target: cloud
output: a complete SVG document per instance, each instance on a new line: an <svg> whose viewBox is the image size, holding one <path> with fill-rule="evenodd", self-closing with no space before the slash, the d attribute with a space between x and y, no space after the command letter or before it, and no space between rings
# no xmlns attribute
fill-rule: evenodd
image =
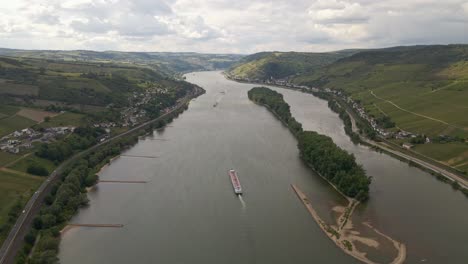
<svg viewBox="0 0 468 264"><path fill-rule="evenodd" d="M70 23L71 28L72 28L77 31L83 32L94 33L105 33L111 30L112 26L109 22L103 21L97 18L88 18L90 19L85 19L85 21L79 20L75 20Z"/></svg>
<svg viewBox="0 0 468 264"><path fill-rule="evenodd" d="M345 1L336 1L331 0L327 1L321 0L316 2L310 6L308 12L311 18L315 21L320 24L349 24L364 23L368 21L370 17L369 11L358 3L352 3Z"/></svg>
<svg viewBox="0 0 468 264"><path fill-rule="evenodd" d="M370 0L198 0L16 0L3 3L0 7L0 46L14 48L39 49L51 48L64 49L88 49L107 50L112 49L132 51L181 51L250 53L265 50L323 51L347 48L369 48L398 45L427 44L468 43L468 0L388 0L382 1Z"/></svg>

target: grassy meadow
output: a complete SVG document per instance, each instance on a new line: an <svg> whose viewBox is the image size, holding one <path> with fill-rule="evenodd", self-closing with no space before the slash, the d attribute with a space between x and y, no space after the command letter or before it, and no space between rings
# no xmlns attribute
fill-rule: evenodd
<svg viewBox="0 0 468 264"><path fill-rule="evenodd" d="M38 157L33 154L19 160L13 164L9 166L8 167L8 168L13 170L22 172L27 173L27 170L29 166L33 164L37 164L47 169L48 172L51 173L57 167L52 161Z"/></svg>
<svg viewBox="0 0 468 264"><path fill-rule="evenodd" d="M40 185L44 179L40 177L23 175L4 171L0 170L0 239L0 243L2 243L8 233L7 232L7 228L4 228L8 221L9 217L8 215L13 206L17 203L21 204L21 209L29 198Z"/></svg>

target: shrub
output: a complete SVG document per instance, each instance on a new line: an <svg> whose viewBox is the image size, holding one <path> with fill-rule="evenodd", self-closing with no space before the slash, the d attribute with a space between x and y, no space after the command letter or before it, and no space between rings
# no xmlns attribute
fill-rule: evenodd
<svg viewBox="0 0 468 264"><path fill-rule="evenodd" d="M29 165L27 169L27 172L30 174L41 176L47 176L49 175L49 171L44 167L38 164L34 163L34 164Z"/></svg>

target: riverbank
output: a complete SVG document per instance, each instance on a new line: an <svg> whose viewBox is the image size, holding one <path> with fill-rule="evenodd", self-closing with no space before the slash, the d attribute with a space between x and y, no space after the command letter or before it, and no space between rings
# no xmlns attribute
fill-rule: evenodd
<svg viewBox="0 0 468 264"><path fill-rule="evenodd" d="M353 116L354 114L349 113L347 108L346 111L350 117L353 124L352 132L356 133L360 139L359 143L370 147L375 150L375 148L397 159L406 161L424 171L429 172L439 178L446 179L441 181L447 182L459 189L468 197L468 180L464 175L459 175L444 168L439 164L435 162L424 161L411 153L403 153L404 150L395 148L386 147L381 144L358 133L359 129L354 129L356 122ZM230 78L227 74L223 74L226 79L236 82L257 85L278 87L279 88L292 90L311 94L315 96L314 94L303 90L304 89L272 84L256 83L238 80ZM322 98L321 99L328 101L326 98ZM349 135L352 140L353 139L352 135Z"/></svg>
<svg viewBox="0 0 468 264"><path fill-rule="evenodd" d="M291 182L299 187L307 196L320 217L329 224L334 224L348 203L323 180L313 175L297 154L297 141L290 132L266 109L252 103L247 97L247 91L255 86L227 81L218 71L187 74L187 79L207 90L207 94L192 101L188 110L163 130L139 142L124 154L160 156L156 159L120 158L102 172L101 179L127 179L130 175L147 180L147 184L136 185L102 184L97 192L89 193L90 206L79 211L72 222L83 223L109 222L126 224L123 229L75 228L65 235L60 244L59 260L64 264L84 264L103 263L126 264L138 259L143 263L220 263L233 264L237 262L278 264L287 263L315 263L356 264L361 262L344 253L319 228L291 188ZM352 226L367 238L371 230L362 223L368 223L389 236L406 244L408 254L405 263L459 263L468 257L468 252L464 251L465 239L459 228L468 221L468 205L464 196L422 171L387 155L362 146L354 145L344 133L341 121L327 106L326 102L311 95L283 89L276 89L290 105L292 114L304 127L332 137L336 144L352 153L373 178L369 201L358 204L352 215ZM381 237L378 250L387 254L381 257L377 251L359 241L355 242L359 251L372 251L366 256L377 263L391 263L397 254L390 241ZM232 186L225 173L228 168L235 168L245 189L245 209L232 192ZM226 93L216 108L211 107L224 89ZM197 243L183 237L197 237ZM104 244L107 250L97 250ZM218 254L199 254L208 251Z"/></svg>
<svg viewBox="0 0 468 264"><path fill-rule="evenodd" d="M354 227L352 221L352 215L360 200L365 201L369 195L363 191L368 190L369 178L366 187L361 184L366 175L358 172L362 167L355 164L354 156L347 157L348 153L337 146L330 138L311 131L303 131L302 126L291 114L289 105L284 100L282 95L268 88L257 87L251 89L248 93L249 99L258 104L263 105L279 119L294 135L298 141L298 145L302 158L312 170L331 185L334 189L346 199L348 203L345 207L335 206L332 210L339 214L335 219L335 223L329 224L322 220L302 191L294 185L290 185L319 226L336 245L346 253L365 263L372 264L379 263L366 256L371 252L377 253L382 256L392 255L379 247L383 244L392 243L397 256L387 263L397 264L402 263L406 257L406 246L373 228L367 227L367 233L371 233L370 237L362 235ZM356 243L364 244L364 249L358 250L361 246ZM319 163L321 172L317 170L316 163ZM327 168L327 164L333 164L333 166ZM347 181L346 185L340 184Z"/></svg>
<svg viewBox="0 0 468 264"><path fill-rule="evenodd" d="M367 257L367 252L358 250L356 242L360 242L370 248L378 249L380 244L376 238L370 237L365 237L355 230L353 230L353 224L351 219L355 208L359 204L356 200L350 199L348 205L344 207L337 206L332 209L339 214L335 224L327 224L314 209L310 201L307 197L298 187L293 184L290 184L293 190L323 232L345 253L367 264L377 264L378 262L374 261ZM376 235L379 235L381 239L386 239L392 243L397 253L391 264L399 264L404 263L406 256L406 246L403 244L380 232L367 223L363 223L374 231Z"/></svg>
<svg viewBox="0 0 468 264"><path fill-rule="evenodd" d="M289 105L280 93L265 87L255 87L248 91L248 98L252 101L259 104L268 106L268 109L276 115L288 128L293 133L297 140L301 159L306 162L309 166L341 193L348 197L363 201L367 200L369 196L369 186L371 182L371 178L367 176L365 171L356 162L355 157L345 150L337 146L330 137L318 133L314 131L304 131L301 123L297 122L291 114Z"/></svg>
<svg viewBox="0 0 468 264"><path fill-rule="evenodd" d="M183 98L180 101L170 112L164 114L159 117L139 125L127 131L115 136L88 149L76 154L59 166L44 183L38 190L38 195L34 197L29 201L25 211L18 220L14 230L11 230L9 238L2 247L0 259L0 263L14 263L16 258L16 262L25 261L31 250L38 232L27 232L33 224L33 219L41 210L41 206L45 198L49 195L52 190L52 185L58 184L64 170L69 173L71 169L70 165L74 165L81 159L87 155L90 155L99 151L101 147L107 147L111 144L118 143L120 147L124 146L125 149L126 144L122 144L118 141L132 141L133 135L139 133L148 127L153 127L153 124L161 120L165 120L165 124L169 122L177 115L186 109L190 100L204 93L203 89L199 87L195 87L193 91ZM54 239L59 237L60 233L61 225L52 224L53 230L52 234ZM50 249L57 254L58 246L57 242L56 248ZM31 238L25 242L23 238L27 235ZM103 157L104 160L113 157L114 155ZM100 166L105 166L106 162ZM25 248L20 252L20 248ZM52 258L52 253L48 255ZM131 136L129 139L125 136ZM18 252L22 253L17 256ZM37 224L34 221L34 226ZM54 223L58 220L54 220Z"/></svg>

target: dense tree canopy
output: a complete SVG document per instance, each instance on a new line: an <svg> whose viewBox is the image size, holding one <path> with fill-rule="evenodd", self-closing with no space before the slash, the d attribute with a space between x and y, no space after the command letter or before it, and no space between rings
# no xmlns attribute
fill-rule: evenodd
<svg viewBox="0 0 468 264"><path fill-rule="evenodd" d="M286 124L297 137L298 141L298 146L302 159L313 167L315 171L332 183L344 194L362 201L368 199L369 185L372 179L367 176L362 166L357 164L354 156L336 145L330 137L310 131L303 131L301 124L294 119L291 114L289 105L284 101L283 97L280 93L264 87L257 87L252 89L248 93L249 99L266 106L275 113L278 118ZM331 106L337 108L337 104Z"/></svg>
<svg viewBox="0 0 468 264"><path fill-rule="evenodd" d="M57 162L61 162L72 155L75 151L83 150L97 143L98 139L106 133L102 128L82 127L77 127L71 135L62 140L57 141L52 143L44 143L39 146L36 152L36 155L42 158L45 158Z"/></svg>
<svg viewBox="0 0 468 264"><path fill-rule="evenodd" d="M359 200L365 200L368 198L369 186L371 179L367 177L363 168L356 163L354 155L350 154L346 151L341 149L334 143L330 137L311 131L304 131L298 138L299 142L298 146L302 157L306 162L312 165L315 170L332 183L342 192L349 197L353 197Z"/></svg>
<svg viewBox="0 0 468 264"><path fill-rule="evenodd" d="M264 105L271 109L291 130L295 134L299 133L303 131L302 126L299 122L296 121L294 117L293 118L290 111L290 107L284 100L282 94L270 89L263 87L255 87L248 92L249 99L256 102Z"/></svg>

